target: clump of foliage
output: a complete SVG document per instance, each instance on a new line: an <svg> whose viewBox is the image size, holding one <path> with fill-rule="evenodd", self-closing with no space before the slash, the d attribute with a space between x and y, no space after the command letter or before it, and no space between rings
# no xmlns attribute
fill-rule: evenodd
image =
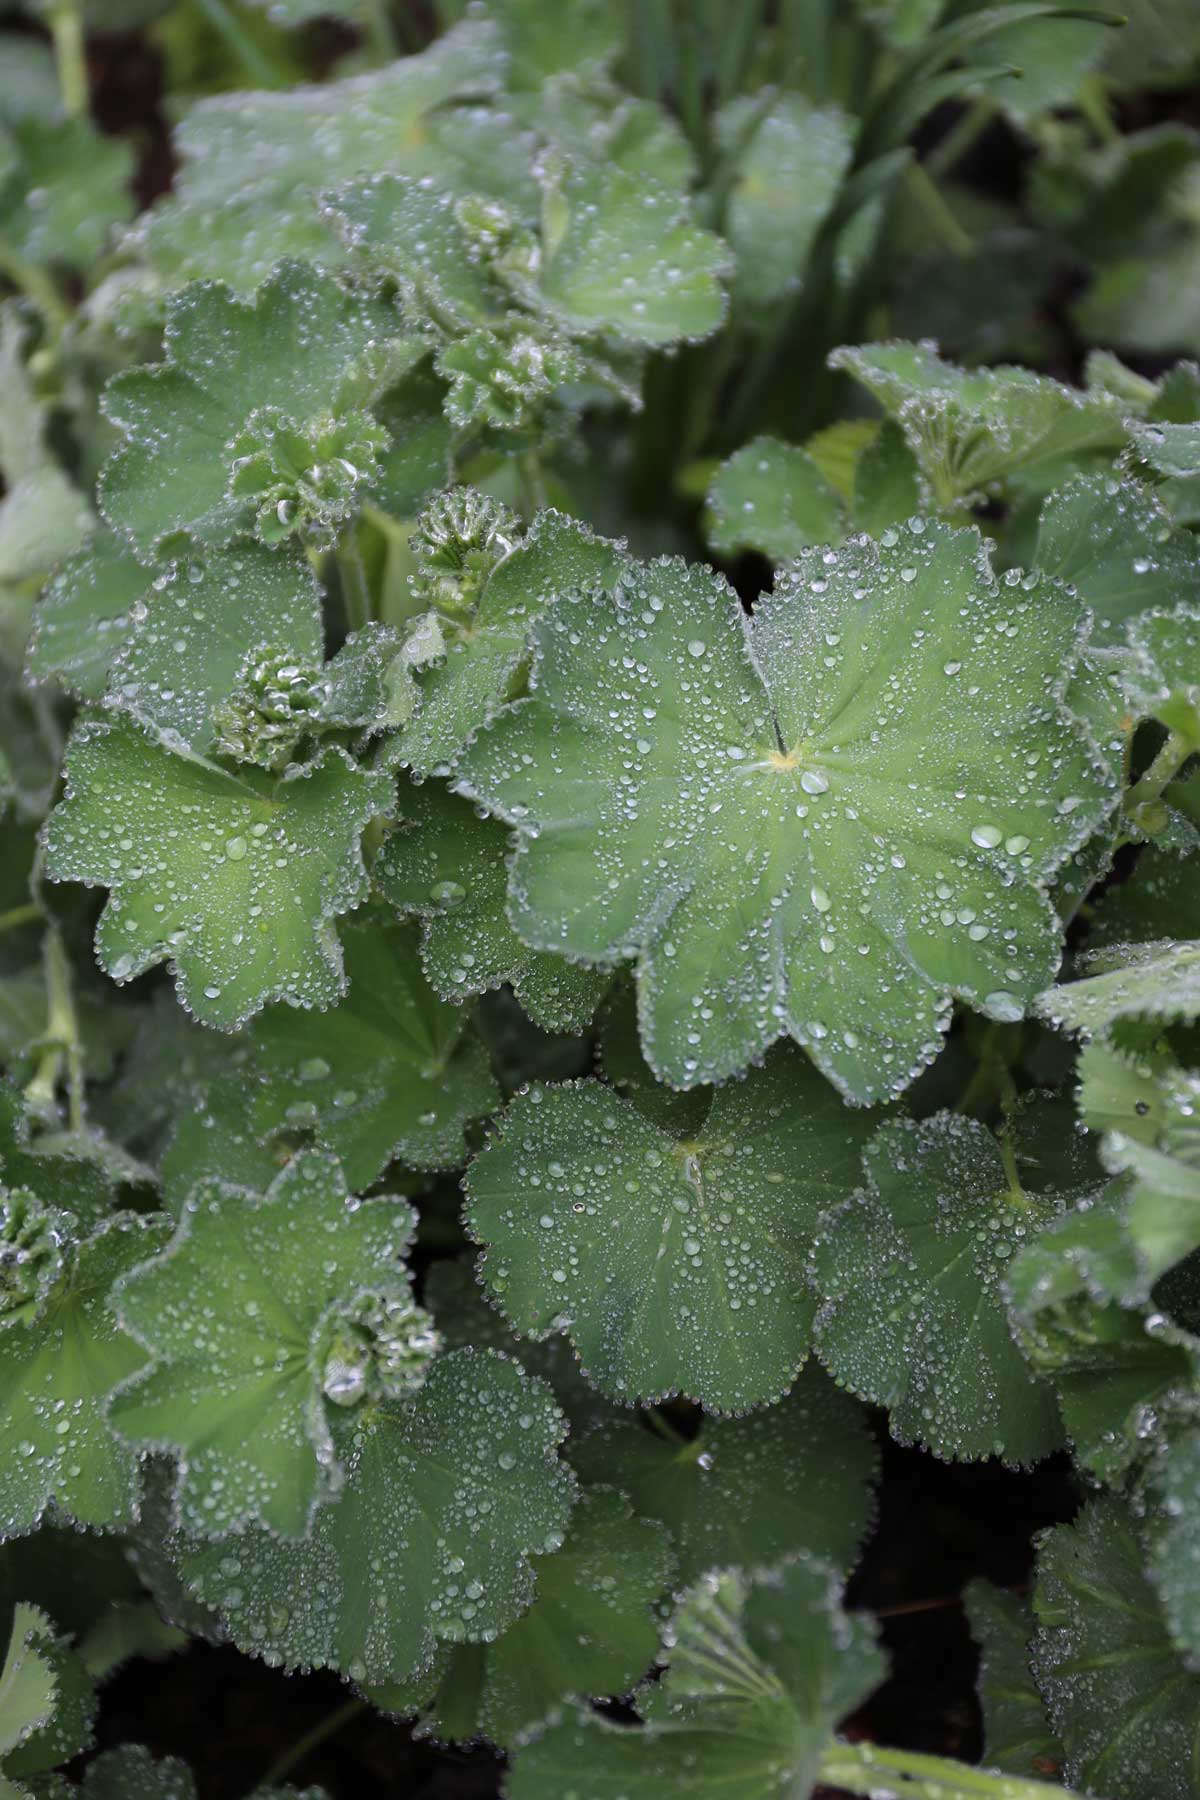
<svg viewBox="0 0 1200 1800"><path fill-rule="evenodd" d="M195 1800L197 1776L156 1734L117 1742L105 1684L220 1644L282 1671L332 1671L353 1691L323 1726L218 1791L284 1797L325 1733L380 1719L396 1742L491 1746L507 1800L857 1794L931 1800L1196 1800L1200 1788L1200 426L1200 143L1171 90L1200 76L1200 19L1189 0L1126 10L964 0L509 0L439 5L38 0L0 40L0 1797ZM889 1434L915 1467L1067 1467L1020 1587L968 1587L983 1732L881 1739L872 1707L890 1666L861 1569ZM166 83L174 173L103 105L107 43Z"/></svg>

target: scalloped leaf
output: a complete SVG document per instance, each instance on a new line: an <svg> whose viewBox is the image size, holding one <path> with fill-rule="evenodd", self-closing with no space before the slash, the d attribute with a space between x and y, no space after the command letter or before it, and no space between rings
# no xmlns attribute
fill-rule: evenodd
<svg viewBox="0 0 1200 1800"><path fill-rule="evenodd" d="M1036 1628L1029 1600L977 1578L968 1584L963 1597L971 1632L980 1649L979 1697L984 1719L984 1756L990 1767L1021 1777L1053 1778L1062 1764L1062 1748L1051 1730L1029 1664L1029 1648Z"/></svg>
<svg viewBox="0 0 1200 1800"><path fill-rule="evenodd" d="M1035 1011L1058 1029L1093 1037L1124 1019L1193 1020L1200 1015L1200 942L1173 943L1168 940L1153 940L1144 944L1111 945L1090 954L1084 966L1100 967L1104 972L1048 989L1038 1000Z"/></svg>
<svg viewBox="0 0 1200 1800"><path fill-rule="evenodd" d="M0 1674L0 1788L3 1792L3 1776L21 1778L36 1775L74 1757L90 1743L96 1704L93 1688L83 1664L43 1610L21 1602L13 1608L5 1658Z"/></svg>
<svg viewBox="0 0 1200 1800"><path fill-rule="evenodd" d="M674 1618L663 1653L670 1665L662 1682L642 1703L648 1722L642 1730L614 1727L590 1713L557 1723L516 1755L505 1789L508 1800L558 1800L573 1792L592 1800L646 1800L662 1795L706 1797L736 1793L739 1800L776 1800L808 1794L819 1776L820 1758L837 1723L877 1687L887 1668L869 1619L841 1611L839 1582L825 1564L805 1558L757 1576L711 1575L691 1590Z"/></svg>
<svg viewBox="0 0 1200 1800"><path fill-rule="evenodd" d="M818 1355L837 1380L868 1401L888 1407L893 1435L901 1442L920 1442L942 1457L969 1460L997 1454L1011 1464L1030 1465L1061 1445L1061 1426L1053 1390L1035 1376L1012 1337L1002 1284L1008 1260L1026 1239L1048 1226L1076 1195L1094 1190L1095 1179L1087 1168L1068 1193L1025 1185L1015 1160L1007 1161L994 1135L978 1121L947 1112L922 1121L885 1122L865 1155L866 1187L825 1218L812 1256L813 1282L822 1301L813 1332ZM1027 1176L1038 1182L1039 1170L1026 1162Z"/></svg>
<svg viewBox="0 0 1200 1800"><path fill-rule="evenodd" d="M819 230L832 209L852 159L856 124L838 105L815 106L801 94L784 92L763 112L761 94L742 96L723 109L716 120L716 138L726 155L735 155L723 226L738 260L735 288L738 296L753 305L767 305L802 289L806 262Z"/></svg>
<svg viewBox="0 0 1200 1800"><path fill-rule="evenodd" d="M421 963L428 981L445 1001L458 1001L508 983L531 1019L548 1031L581 1032L591 1020L609 980L607 974L525 946L510 925L505 910L508 840L503 830L436 781L402 786L398 806L400 824L388 836L371 867L372 884L398 912L421 919Z"/></svg>
<svg viewBox="0 0 1200 1800"><path fill-rule="evenodd" d="M155 578L144 605L137 607L110 671L106 698L109 708L127 713L174 748L180 744L202 756L218 748L219 708L235 690L248 655L266 645L282 647L287 657L301 665L322 662L324 640L320 590L309 562L298 548L273 550L247 542L183 563L171 564Z"/></svg>
<svg viewBox="0 0 1200 1800"><path fill-rule="evenodd" d="M391 807L393 787L386 775L362 773L339 748L279 780L245 767L236 776L194 755L178 755L149 740L132 723L91 721L76 728L65 762L66 793L44 828L46 871L50 879L112 889L96 932L96 958L112 979L123 983L169 959L181 1002L204 1024L232 1031L274 998L307 1007L331 1005L344 989L341 948L331 921L366 898L369 886L359 844L363 827Z"/></svg>
<svg viewBox="0 0 1200 1800"><path fill-rule="evenodd" d="M277 497L276 523L327 543L343 516L341 489L332 512L312 482L306 459L289 454L285 423L301 433L328 429L383 385L390 353L404 328L393 304L349 288L317 268L285 261L249 300L242 300L220 283L196 283L171 296L165 331L166 361L116 375L105 390L105 410L125 439L101 471L100 501L112 527L127 534L140 554L158 555L182 537L210 545L226 544L255 525L254 496L240 494L234 479L239 459L250 455L268 429L285 457L285 487Z"/></svg>
<svg viewBox="0 0 1200 1800"><path fill-rule="evenodd" d="M115 1394L108 1419L122 1438L144 1450L171 1451L179 1463L175 1504L182 1529L214 1538L257 1521L286 1536L304 1537L318 1505L338 1493L343 1477L331 1433L332 1410L419 1384L434 1343L429 1316L413 1304L404 1257L416 1225L410 1205L390 1195L359 1202L351 1196L335 1160L310 1150L296 1157L261 1198L215 1183L194 1191L172 1240L155 1259L119 1283L113 1302L123 1327L153 1358L152 1365Z"/></svg>
<svg viewBox="0 0 1200 1800"><path fill-rule="evenodd" d="M1174 1649L1153 1590L1144 1572L1141 1548L1129 1513L1115 1497L1090 1500L1074 1524L1057 1526L1043 1537L1039 1552L1034 1605L1039 1627L1033 1654L1034 1671L1050 1717L1066 1751L1066 1779L1089 1793L1112 1793L1126 1800L1190 1800L1195 1791L1196 1746L1200 1738L1200 1677L1187 1673Z"/></svg>
<svg viewBox="0 0 1200 1800"><path fill-rule="evenodd" d="M684 1088L735 1073L788 1031L847 1096L865 1102L901 1091L936 1051L954 993L1003 1021L1019 1018L1058 956L1058 932L1043 885L1111 806L1110 787L1057 700L1079 654L1076 603L1033 579L997 584L976 533L917 521L917 528L807 556L786 569L749 624L729 588L708 571L665 560L629 571L610 596L566 595L537 625L533 692L477 737L458 764L458 784L516 827L519 841L510 878L510 917L527 943L598 963L636 956L643 1045L657 1075Z"/></svg>
<svg viewBox="0 0 1200 1800"><path fill-rule="evenodd" d="M73 697L97 702L103 695L112 662L128 636L133 608L150 587L151 574L119 536L105 532L57 569L38 600L26 660L26 675L36 683L55 678Z"/></svg>
<svg viewBox="0 0 1200 1800"><path fill-rule="evenodd" d="M837 490L829 483L812 457L803 449L763 435L740 447L716 472L706 500L713 518L707 533L711 548L728 555L755 549L775 563L800 554L806 547L840 541L845 531L845 506Z"/></svg>
<svg viewBox="0 0 1200 1800"><path fill-rule="evenodd" d="M190 108L175 135L181 166L170 198L157 204L139 225L135 241L155 266L174 279L217 275L246 292L264 280L281 257L311 258L327 265L337 260L338 242L318 214L315 195L354 177L385 171L446 179L467 172L470 187L489 171L503 178L495 153L518 135L512 119L452 103L495 95L506 64L500 29L491 20L471 19L442 34L425 52L340 81L296 86L279 93L237 92L204 98ZM520 160L527 167L531 144Z"/></svg>
<svg viewBox="0 0 1200 1800"><path fill-rule="evenodd" d="M565 1424L546 1387L495 1352L461 1350L436 1359L424 1385L411 1400L385 1402L342 1425L335 1437L347 1474L339 1503L318 1512L308 1541L289 1543L256 1528L214 1545L181 1539L176 1548L187 1582L202 1601L217 1608L238 1647L288 1667L332 1667L361 1684L404 1682L428 1666L437 1642L487 1641L509 1627L534 1598L536 1579L529 1557L561 1547L575 1493L569 1470L555 1457Z"/></svg>
<svg viewBox="0 0 1200 1800"><path fill-rule="evenodd" d="M541 253L530 267L517 256L501 270L522 302L574 334L601 333L653 348L704 340L720 327L727 307L721 280L731 268L728 249L719 237L695 224L686 196L644 174L613 164L575 165L547 157L537 170L542 190Z"/></svg>
<svg viewBox="0 0 1200 1800"><path fill-rule="evenodd" d="M861 1407L810 1364L782 1403L740 1418L704 1418L694 1438L676 1440L633 1419L621 1418L600 1425L572 1442L571 1461L586 1484L617 1479L640 1516L659 1520L670 1529L681 1584L691 1583L708 1569L735 1566L748 1569L778 1564L802 1551L823 1558L845 1574L853 1567L872 1518L878 1455Z"/></svg>
<svg viewBox="0 0 1200 1800"><path fill-rule="evenodd" d="M714 1412L734 1412L777 1399L790 1387L807 1355L815 1303L806 1291L806 1263L820 1210L854 1189L872 1120L848 1109L791 1046L782 1046L744 1081L715 1090L706 1117L694 1135L680 1141L610 1089L595 1081L529 1089L512 1100L495 1135L464 1178L466 1228L485 1248L479 1270L494 1298L518 1331L540 1338L562 1329L576 1346L587 1377L608 1397L628 1403L683 1392Z"/></svg>
<svg viewBox="0 0 1200 1800"><path fill-rule="evenodd" d="M56 1514L92 1528L121 1528L133 1522L137 1502L137 1456L115 1438L104 1413L113 1387L145 1366L145 1352L121 1327L109 1303L114 1280L159 1250L166 1235L166 1220L120 1213L75 1248L65 1276L36 1320L7 1332L0 1364L0 1416L4 1417L7 1452L0 1467L0 1538L33 1532L53 1501Z"/></svg>
<svg viewBox="0 0 1200 1800"><path fill-rule="evenodd" d="M448 1655L421 1727L441 1740L469 1740L483 1735L496 1745L508 1745L568 1700L622 1695L629 1692L654 1663L661 1630L652 1608L670 1580L674 1565L667 1533L660 1525L635 1516L626 1497L612 1488L596 1487L580 1495L561 1550L538 1561L538 1592L532 1607L494 1644L457 1645ZM371 1699L387 1710L404 1711L403 1696L373 1689Z"/></svg>
<svg viewBox="0 0 1200 1800"><path fill-rule="evenodd" d="M1151 609L1172 607L1193 596L1200 581L1200 547L1192 533L1179 530L1154 495L1139 484L1107 473L1080 477L1049 496L1042 510L1033 562L1044 574L1073 585L1096 614L1093 643L1121 642L1124 622Z"/></svg>
<svg viewBox="0 0 1200 1800"><path fill-rule="evenodd" d="M1100 453L1108 462L1129 438L1124 408L1115 397L1100 390L1077 390L1014 365L967 370L940 359L933 343L894 342L839 348L829 357L830 367L845 371L870 391L903 430L937 507L943 508L1014 481L1037 492L1045 492Z"/></svg>
<svg viewBox="0 0 1200 1800"><path fill-rule="evenodd" d="M453 760L472 736L509 697L527 655L532 626L556 599L586 583L614 581L626 564L623 544L595 536L586 526L553 510L540 512L525 536L515 543L503 524L496 525L485 556L482 547L465 542L457 553L465 557L471 549L484 566L477 574L469 562L457 605L437 586L431 598L448 602L442 620L447 646L445 661L426 671L420 679L421 699L417 713L395 743L393 759L424 775ZM449 557L455 554L454 540L442 548Z"/></svg>
<svg viewBox="0 0 1200 1800"><path fill-rule="evenodd" d="M334 1009L324 1014L272 1007L251 1028L252 1057L247 1072L250 1128L261 1143L280 1132L308 1134L339 1157L351 1188L366 1188L394 1158L416 1169L452 1168L465 1160L464 1134L472 1121L496 1110L501 1097L482 1044L468 1028L467 1012L436 998L420 972L415 931L371 911L342 927L348 994Z"/></svg>

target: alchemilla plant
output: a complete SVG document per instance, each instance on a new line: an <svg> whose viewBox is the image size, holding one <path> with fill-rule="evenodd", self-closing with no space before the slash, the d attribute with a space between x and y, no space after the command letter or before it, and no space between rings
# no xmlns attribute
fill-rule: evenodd
<svg viewBox="0 0 1200 1800"><path fill-rule="evenodd" d="M0 41L0 1797L124 1800L502 1794L511 1799L1197 1800L1200 1795L1200 596L1199 13L1190 0L1107 11L1038 1L400 0L31 0Z"/></svg>

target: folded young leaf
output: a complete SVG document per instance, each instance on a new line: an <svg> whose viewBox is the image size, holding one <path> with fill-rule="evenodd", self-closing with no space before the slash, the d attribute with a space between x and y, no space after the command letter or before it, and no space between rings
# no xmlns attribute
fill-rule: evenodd
<svg viewBox="0 0 1200 1800"><path fill-rule="evenodd" d="M59 1635L47 1614L31 1604L20 1603L13 1607L5 1657L0 1670L0 1793L5 1792L4 1777L33 1777L78 1754L90 1744L96 1703L91 1681L68 1639Z"/></svg>
<svg viewBox="0 0 1200 1800"><path fill-rule="evenodd" d="M598 1081L532 1088L513 1099L494 1138L465 1176L467 1229L486 1248L479 1267L491 1292L517 1330L539 1337L563 1329L577 1348L586 1375L610 1398L627 1402L683 1392L714 1412L734 1412L777 1399L790 1387L807 1355L815 1302L806 1290L806 1265L821 1209L854 1189L872 1120L847 1108L791 1046L779 1046L763 1068L713 1093L707 1117L694 1136L680 1142Z"/></svg>
<svg viewBox="0 0 1200 1800"><path fill-rule="evenodd" d="M427 1667L438 1642L489 1641L514 1622L533 1599L537 1581L529 1557L562 1546L575 1493L570 1471L555 1456L565 1425L545 1386L494 1352L463 1350L435 1359L423 1388L409 1401L384 1401L335 1431L335 1447L347 1470L340 1501L318 1511L306 1542L286 1541L256 1527L224 1543L180 1539L176 1548L184 1574L198 1597L219 1610L236 1645L277 1665L336 1668L360 1685L405 1682Z"/></svg>
<svg viewBox="0 0 1200 1800"><path fill-rule="evenodd" d="M902 428L938 509L951 508L1015 479L1036 492L1045 492L1075 472L1098 452L1108 461L1129 440L1125 407L1102 390L1080 391L1019 367L1005 366L967 370L941 360L933 344L896 342L842 348L831 354L829 366L846 371L870 391Z"/></svg>
<svg viewBox="0 0 1200 1800"><path fill-rule="evenodd" d="M608 983L608 974L526 946L513 930L505 913L508 835L437 781L401 786L398 808L400 826L387 837L371 868L372 884L398 912L421 918L421 964L436 993L450 1002L509 983L531 1019L548 1031L582 1032L590 1021Z"/></svg>
<svg viewBox="0 0 1200 1800"><path fill-rule="evenodd" d="M274 521L267 521L270 540L294 531L316 543L328 543L361 496L371 472L350 461L339 433L371 398L421 352L400 342L405 328L393 303L347 287L315 267L285 261L248 302L216 283L196 283L173 296L168 307L165 362L117 375L106 389L106 411L125 439L105 465L100 482L101 504L113 528L127 535L140 555L155 556L187 540L219 546L254 528L265 458L270 465ZM253 463L254 478L243 493L237 472Z"/></svg>
<svg viewBox="0 0 1200 1800"><path fill-rule="evenodd" d="M1047 990L1037 1001L1036 1012L1059 1029L1093 1036L1124 1019L1192 1020L1200 1015L1200 942L1173 943L1168 940L1153 940L1144 944L1111 945L1090 954L1084 966L1100 967L1105 971Z"/></svg>
<svg viewBox="0 0 1200 1800"><path fill-rule="evenodd" d="M1200 1728L1200 1678L1188 1673L1171 1642L1159 1605L1144 1571L1142 1553L1129 1512L1118 1499L1107 1497L1090 1501L1074 1524L1057 1526L1044 1537L1039 1553L1034 1605L1039 1627L1033 1653L1034 1672L1052 1722L1066 1750L1066 1779L1090 1794L1111 1794L1119 1800L1190 1800L1195 1791L1195 1748Z"/></svg>
<svg viewBox="0 0 1200 1800"><path fill-rule="evenodd" d="M478 509L459 501L450 519L436 501L438 523L422 573L441 616L447 644L445 660L422 675L420 707L393 747L392 757L424 775L453 760L470 738L505 702L528 653L531 629L552 602L587 582L615 582L626 563L623 544L595 536L587 527L551 509L540 513L526 536L515 543L503 520L477 521ZM465 568L457 593L431 579L457 558ZM484 569L473 570L474 561L483 561ZM436 544L440 562L431 556Z"/></svg>
<svg viewBox="0 0 1200 1800"><path fill-rule="evenodd" d="M478 736L458 763L458 784L518 829L509 912L527 943L596 962L636 956L644 1050L658 1076L685 1088L738 1072L784 1031L796 1038L843 1093L863 1103L901 1091L936 1052L954 994L1001 1020L1018 1019L1057 959L1058 933L1044 885L1111 807L1111 786L1058 700L1080 650L1076 603L1030 577L997 584L976 534L918 520L913 528L804 557L788 568L749 624L729 589L710 572L669 560L631 569L608 595L566 595L537 625L533 692Z"/></svg>
<svg viewBox="0 0 1200 1800"><path fill-rule="evenodd" d="M115 1386L145 1365L145 1351L121 1328L109 1301L114 1280L162 1248L169 1224L159 1217L119 1214L74 1249L66 1272L37 1319L5 1332L0 1367L0 1414L5 1420L6 1453L0 1466L0 1538L27 1534L36 1528L52 1501L57 1515L93 1529L119 1529L132 1523L136 1513L137 1455L114 1436L105 1416L108 1399Z"/></svg>
<svg viewBox="0 0 1200 1800"><path fill-rule="evenodd" d="M333 1159L312 1151L296 1156L261 1198L215 1182L194 1190L174 1236L157 1259L121 1282L112 1300L122 1324L154 1360L113 1398L108 1419L123 1439L146 1450L169 1451L179 1458L175 1505L182 1529L214 1538L256 1520L285 1536L304 1537L318 1505L336 1495L343 1481L331 1430L332 1411L419 1387L437 1342L429 1315L413 1303L404 1255L416 1225L411 1206L389 1195L356 1202Z"/></svg>
<svg viewBox="0 0 1200 1800"><path fill-rule="evenodd" d="M1008 1261L1026 1237L1036 1234L1095 1184L1089 1169L1069 1192L1027 1187L1013 1152L975 1119L942 1112L920 1123L899 1120L883 1124L865 1156L867 1185L822 1222L812 1255L813 1283L822 1300L813 1332L817 1352L835 1378L863 1398L888 1407L893 1434L902 1442L920 1442L942 1457L966 1460L995 1455L1016 1466L1031 1464L1060 1446L1061 1426L1053 1390L1035 1376L1011 1335L1002 1283Z"/></svg>
<svg viewBox="0 0 1200 1800"><path fill-rule="evenodd" d="M669 1529L677 1561L677 1580L687 1585L712 1568L774 1566L804 1551L849 1574L872 1518L878 1457L862 1408L810 1364L781 1403L741 1418L705 1418L694 1438L674 1440L626 1417L604 1423L573 1441L570 1460L586 1484L612 1480L631 1496L639 1517L661 1520Z"/></svg>
<svg viewBox="0 0 1200 1800"><path fill-rule="evenodd" d="M494 1644L456 1645L420 1696L431 1703L423 1711L422 1730L444 1740L469 1740L483 1735L496 1745L509 1745L568 1700L624 1695L651 1669L659 1646L660 1626L651 1608L670 1580L674 1567L668 1535L662 1527L635 1515L623 1494L602 1485L581 1494L560 1551L537 1562L538 1592L532 1607ZM389 1711L410 1711L401 1694L376 1689L370 1694L374 1703Z"/></svg>
<svg viewBox="0 0 1200 1800"><path fill-rule="evenodd" d="M366 898L368 882L359 842L366 823L391 808L393 785L384 775L363 773L337 748L279 780L245 767L236 776L196 755L174 754L126 721L78 725L65 764L66 795L43 829L49 879L112 889L95 935L97 961L116 981L124 982L169 959L181 1002L204 1024L232 1031L274 998L309 1007L329 1006L344 989L341 948L331 921Z"/></svg>
<svg viewBox="0 0 1200 1800"><path fill-rule="evenodd" d="M420 973L415 928L400 926L371 910L342 928L348 994L335 1008L325 1014L273 1007L254 1023L250 1040L252 1053L246 1073L250 1130L263 1144L277 1133L308 1134L339 1157L352 1189L366 1188L394 1158L418 1170L456 1167L465 1157L464 1134L470 1122L497 1109L501 1097L482 1044L469 1029L466 1009L439 1000Z"/></svg>
<svg viewBox="0 0 1200 1800"><path fill-rule="evenodd" d="M841 1611L839 1582L826 1565L803 1557L779 1569L750 1577L710 1574L688 1593L670 1628L663 1653L670 1666L660 1686L647 1690L642 1707L648 1723L640 1730L611 1726L592 1714L557 1722L516 1755L505 1789L507 1800L559 1800L572 1791L592 1800L655 1800L670 1795L706 1797L736 1793L739 1800L776 1800L808 1794L819 1777L820 1759L838 1722L878 1686L886 1667L870 1621Z"/></svg>

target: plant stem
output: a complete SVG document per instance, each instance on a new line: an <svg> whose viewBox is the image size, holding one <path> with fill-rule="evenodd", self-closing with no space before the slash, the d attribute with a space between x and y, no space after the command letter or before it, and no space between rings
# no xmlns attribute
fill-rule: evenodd
<svg viewBox="0 0 1200 1800"><path fill-rule="evenodd" d="M989 96L980 96L969 105L946 135L934 148L925 160L925 166L932 178L939 179L950 173L970 150L991 122L995 112L995 103Z"/></svg>
<svg viewBox="0 0 1200 1800"><path fill-rule="evenodd" d="M666 1441L676 1448L686 1445L687 1441L656 1407L645 1410L643 1416L647 1425Z"/></svg>
<svg viewBox="0 0 1200 1800"><path fill-rule="evenodd" d="M351 631L360 630L368 624L372 616L371 598L361 551L352 527L335 552L347 625Z"/></svg>
<svg viewBox="0 0 1200 1800"><path fill-rule="evenodd" d="M290 1774L316 1749L339 1732L351 1720L368 1710L368 1701L357 1697L346 1702L317 1723L273 1763L259 1785L268 1788L277 1784Z"/></svg>
<svg viewBox="0 0 1200 1800"><path fill-rule="evenodd" d="M88 110L88 82L81 0L55 0L48 10L48 21L51 34L59 86L64 108L69 117L82 117Z"/></svg>
<svg viewBox="0 0 1200 1800"><path fill-rule="evenodd" d="M1131 817L1140 809L1160 799L1164 790L1175 777L1196 747L1189 735L1172 729L1154 758L1149 768L1129 790L1125 797L1122 810Z"/></svg>
<svg viewBox="0 0 1200 1800"><path fill-rule="evenodd" d="M72 319L72 312L61 296L52 278L42 269L24 259L0 238L0 277L22 292L39 310L56 335L60 335Z"/></svg>
<svg viewBox="0 0 1200 1800"><path fill-rule="evenodd" d="M35 902L30 902L12 908L0 914L0 934L38 920L42 916L41 909Z"/></svg>
<svg viewBox="0 0 1200 1800"><path fill-rule="evenodd" d="M391 7L387 0L365 0L363 23L368 43L377 59L382 64L389 62L402 53Z"/></svg>
<svg viewBox="0 0 1200 1800"><path fill-rule="evenodd" d="M820 1765L821 1782L873 1800L1078 1800L1061 1786L979 1768L936 1756L864 1744L838 1743L823 1752Z"/></svg>
<svg viewBox="0 0 1200 1800"><path fill-rule="evenodd" d="M931 175L926 165L914 161L907 166L910 191L918 203L935 236L955 255L969 255L974 248L974 240L958 220Z"/></svg>
<svg viewBox="0 0 1200 1800"><path fill-rule="evenodd" d="M521 509L528 514L530 520L548 504L542 465L536 451L528 449L517 458L517 473L521 496Z"/></svg>
<svg viewBox="0 0 1200 1800"><path fill-rule="evenodd" d="M58 930L52 927L46 938L46 974L48 997L47 1035L61 1047L65 1058L68 1101L68 1121L71 1131L82 1131L84 1124L84 1081L83 1054L72 990L71 970Z"/></svg>
<svg viewBox="0 0 1200 1800"><path fill-rule="evenodd" d="M289 85L289 77L250 36L225 0L197 0L200 8L254 81L264 88L275 89Z"/></svg>

